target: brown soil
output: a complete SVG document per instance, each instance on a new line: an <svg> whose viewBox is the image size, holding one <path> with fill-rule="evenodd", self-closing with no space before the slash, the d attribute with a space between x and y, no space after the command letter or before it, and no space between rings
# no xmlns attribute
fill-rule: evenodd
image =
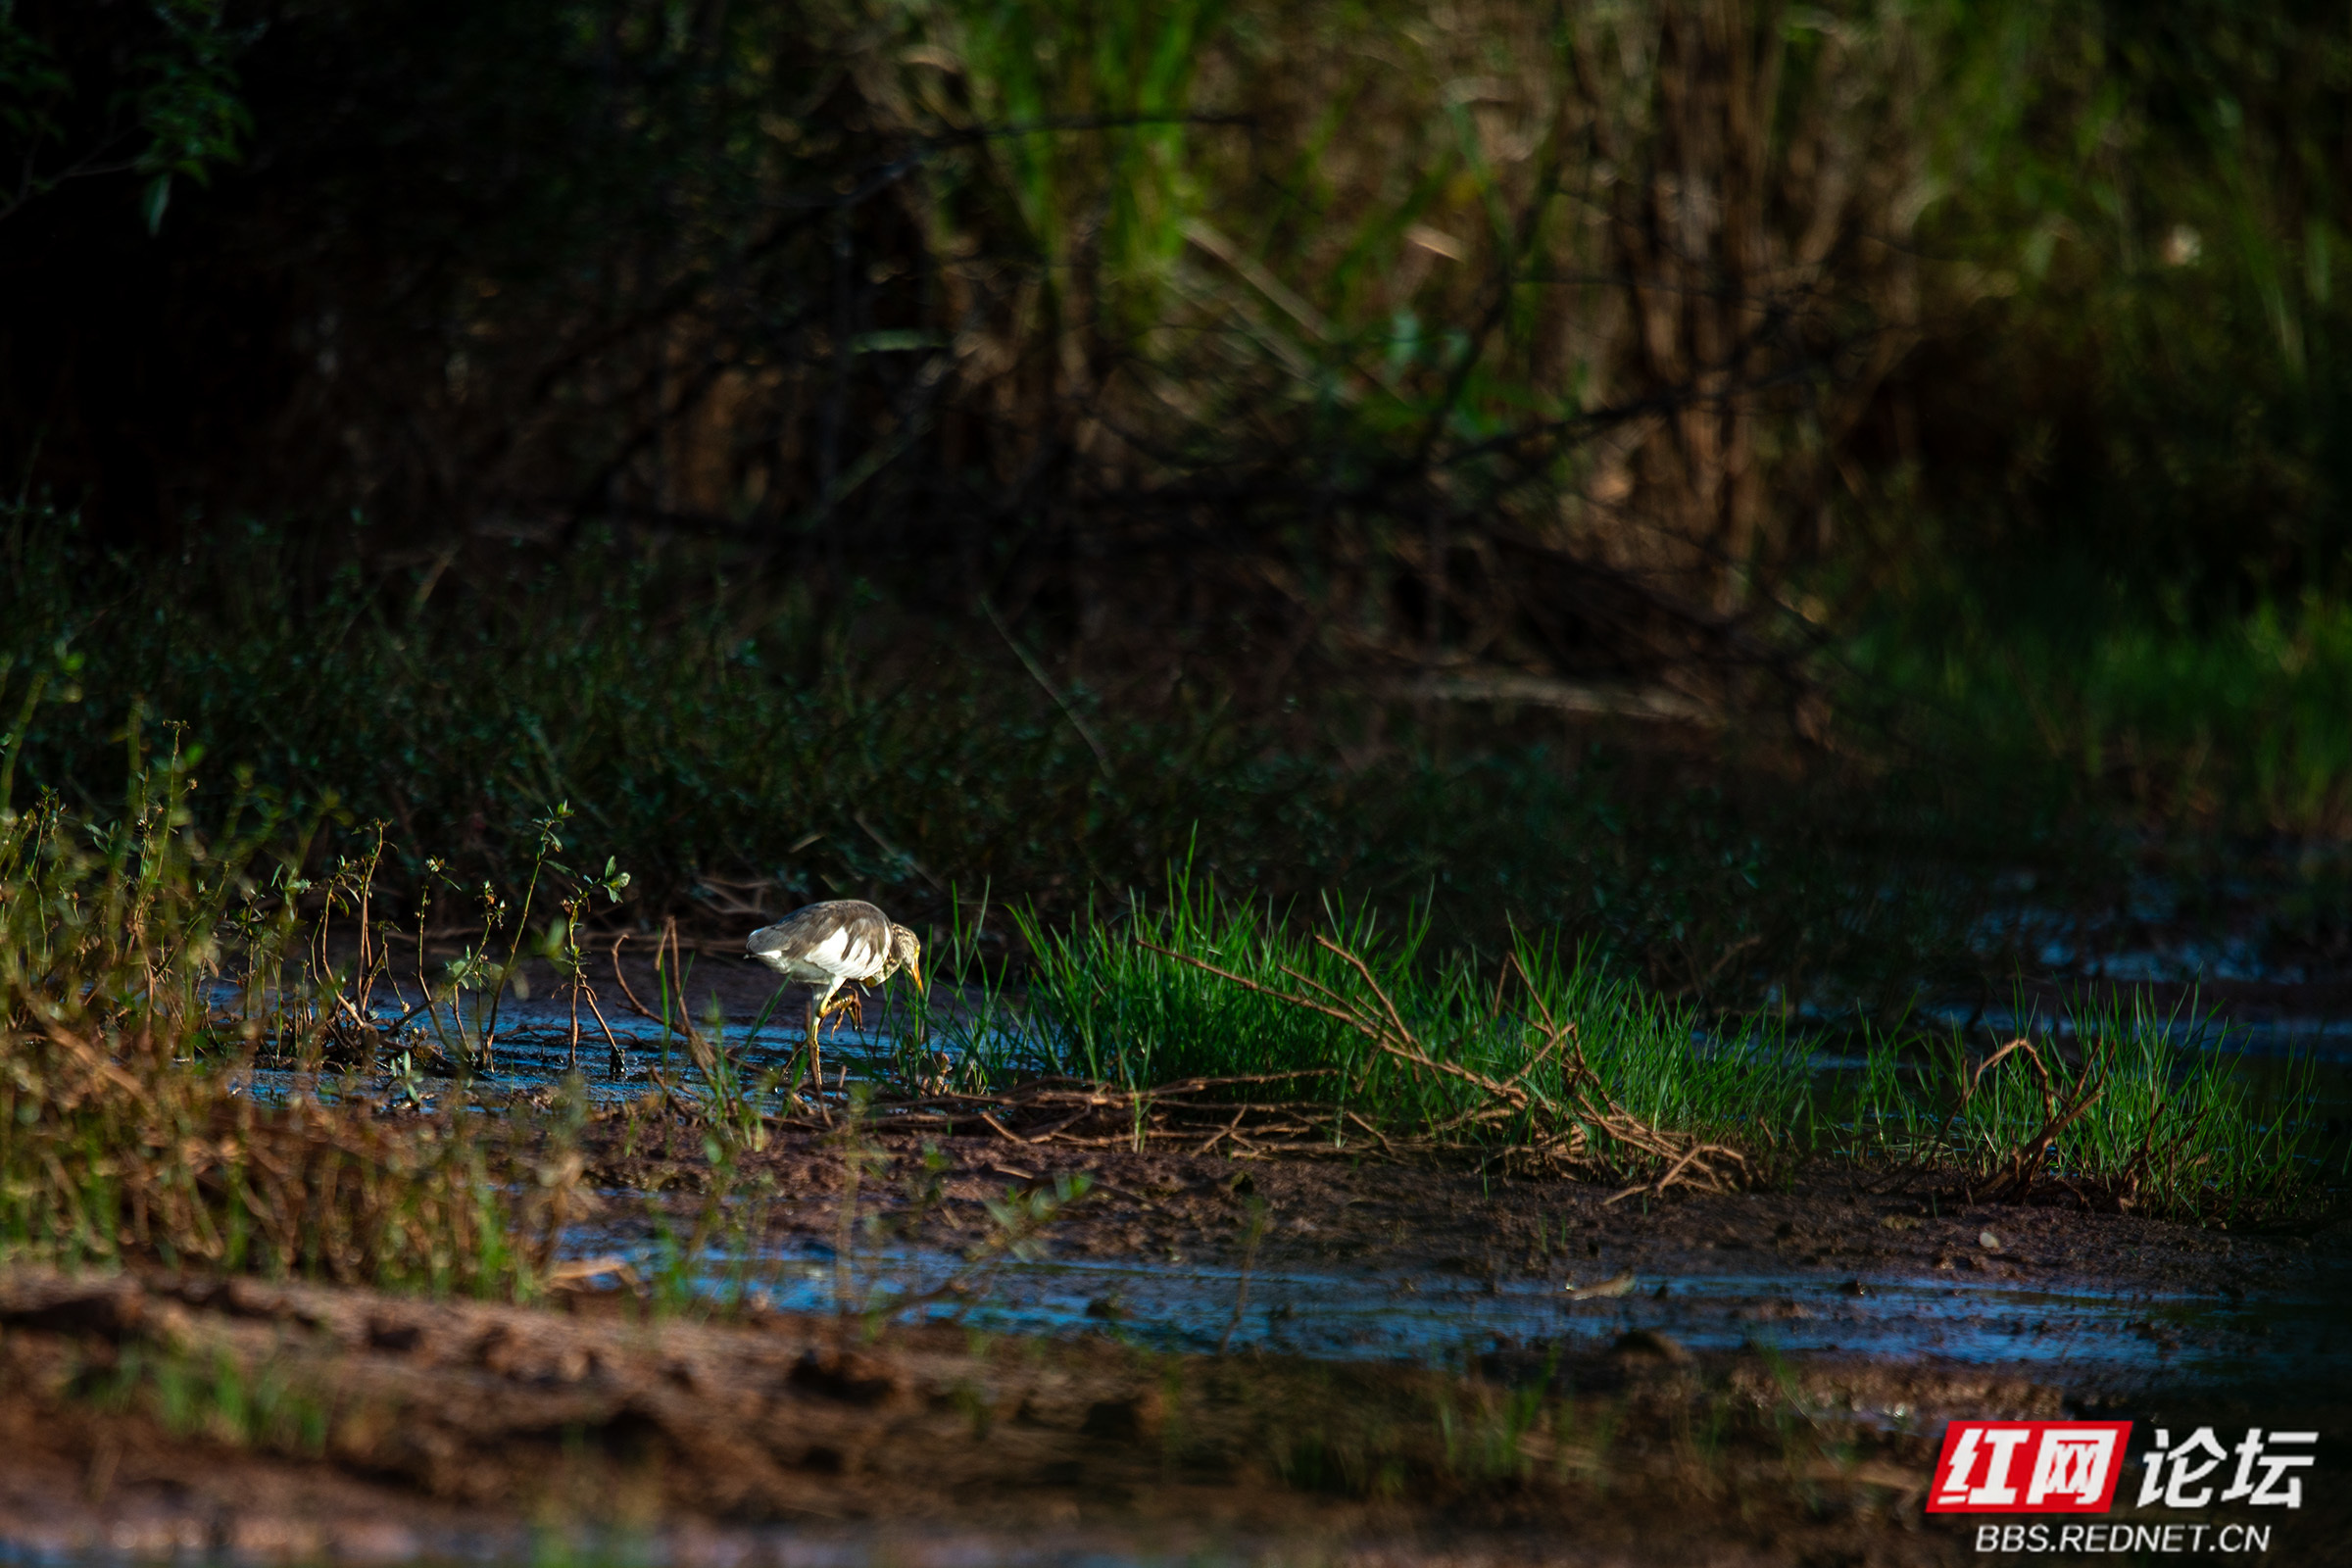
<svg viewBox="0 0 2352 1568"><path fill-rule="evenodd" d="M1955 1279L2092 1285L2104 1289L2235 1297L2314 1287L2327 1271L2352 1260L2352 1226L2340 1223L2310 1236L2240 1235L2138 1216L2058 1207L1954 1202L1936 1180L1832 1169L1782 1192L1616 1198L1616 1189L1570 1182L1508 1181L1459 1169L1078 1149L1003 1140L868 1134L864 1142L890 1163L860 1181L860 1203L901 1210L925 1143L945 1156L940 1204L925 1233L946 1245L970 1245L988 1236L985 1200L1083 1173L1094 1189L1054 1225L1048 1242L1057 1255L1237 1263L1253 1203L1267 1212L1259 1262L1592 1283L1631 1269L1650 1277L1800 1270L1832 1280L1860 1271L1949 1272ZM840 1227L845 1169L838 1140L783 1133L740 1168L739 1188L771 1194L765 1220L773 1235L831 1239ZM593 1127L589 1177L596 1187L674 1194L672 1207L687 1207L710 1178L694 1131L620 1115Z"/></svg>

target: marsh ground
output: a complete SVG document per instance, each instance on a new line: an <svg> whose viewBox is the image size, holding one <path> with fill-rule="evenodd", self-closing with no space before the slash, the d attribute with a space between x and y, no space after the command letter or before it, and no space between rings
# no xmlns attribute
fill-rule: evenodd
<svg viewBox="0 0 2352 1568"><path fill-rule="evenodd" d="M1772 1256L1789 1292L1751 1302L1759 1325L1854 1271L1934 1270L1948 1256L2000 1278L2145 1301L2296 1295L2344 1278L2344 1228L2310 1239L2230 1238L2124 1216L2009 1210L1888 1229L1905 1207L1838 1187L1625 1208L1583 1187L1483 1194L1472 1177L1291 1165L1247 1169L1255 1192L1236 1198L1227 1161L1039 1152L1027 1163L1093 1174L1102 1184L1055 1233L1056 1250L1093 1255L1178 1245L1213 1250L1251 1197L1278 1215L1257 1254L1265 1273L1340 1259L1422 1276L1574 1278L1630 1265L1635 1295L1561 1308L1613 1314L1603 1338L1501 1343L1431 1364L1178 1353L1123 1342L1114 1319L1053 1340L755 1308L723 1321L656 1314L628 1291L574 1291L538 1309L160 1272L98 1278L17 1269L0 1280L0 1422L12 1458L0 1474L0 1538L37 1555L206 1555L240 1561L468 1557L533 1551L694 1562L1201 1560L1919 1563L1975 1561L1967 1525L1921 1514L1925 1479L1946 1417L2111 1418L2344 1430L2352 1383L2312 1374L2255 1389L2186 1373L2213 1330L2176 1320L2173 1346L2133 1366L1695 1348L1641 1327L1651 1291ZM2344 1561L2351 1497L2326 1449L2303 1510L2276 1514L2279 1562ZM839 1201L821 1152L786 1147L771 1169L810 1209L777 1214L777 1234L818 1231ZM987 1146L956 1149L952 1187L999 1184L1007 1161ZM1188 1228L1155 1235L1152 1210L1173 1207ZM1576 1255L1542 1258L1565 1219ZM2004 1250L1988 1257L1975 1238L1996 1226Z"/></svg>
<svg viewBox="0 0 2352 1568"><path fill-rule="evenodd" d="M1222 1356L1153 1342L1152 1294L1068 1313L1052 1335L993 1333L977 1324L773 1310L765 1290L735 1313L662 1312L633 1289L572 1289L534 1308L155 1271L89 1277L18 1269L0 1278L0 1539L35 1555L202 1555L242 1562L567 1553L688 1562L1281 1561L1938 1563L1980 1560L1961 1522L1922 1514L1923 1488L1947 1417L2096 1418L2343 1430L2352 1415L2352 1347L2339 1305L2352 1275L2352 1229L2248 1237L2113 1213L1967 1203L1926 1180L1845 1170L1771 1192L1610 1202L1611 1190L1574 1183L1491 1182L1470 1171L1041 1147L937 1139L921 1242L942 1256L985 1242L987 1200L1082 1175L1092 1188L1043 1234L1039 1269L1107 1265L1194 1280L1175 1309L1210 1320L1314 1315L1287 1286L1435 1306L1467 1326L1480 1297L1530 1303L1517 1332L1466 1332L1450 1343L1285 1355L1263 1332ZM735 1176L761 1210L733 1245L871 1295L892 1270L893 1171L923 1167L914 1139L864 1138L853 1196L840 1138L782 1136ZM685 1233L706 1176L700 1152L620 1151L591 1136L592 1179L608 1196L573 1250ZM2278 1525L2277 1562L2351 1561L2352 1495L2326 1446L2304 1509L2193 1515ZM1872 1295L1903 1283L1985 1307L1991 1337L1905 1308L1873 1327ZM942 1304L959 1310L1035 1285L1014 1269ZM2027 1318L2071 1298L2096 1310L2040 1333ZM1838 1340L1782 1348L1788 1332Z"/></svg>

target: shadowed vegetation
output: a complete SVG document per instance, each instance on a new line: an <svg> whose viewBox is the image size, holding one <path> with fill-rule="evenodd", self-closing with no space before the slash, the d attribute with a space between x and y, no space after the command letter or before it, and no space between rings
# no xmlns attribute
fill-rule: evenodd
<svg viewBox="0 0 2352 1568"><path fill-rule="evenodd" d="M139 713L184 722L207 756L189 809L211 826L244 787L338 825L310 852L313 874L344 827L381 819L395 830L381 893L409 907L425 882L420 846L519 899L541 817L569 801L581 843L633 868L634 920L672 910L705 928L844 893L944 916L949 887L995 887L1056 919L1151 886L1195 845L1204 872L1281 900L1333 889L1396 914L1422 899L1454 944L1502 945L1514 921L1607 950L1656 988L1696 998L1740 998L1766 982L1833 983L1898 1005L1921 979L2003 974L2007 955L1970 937L1995 865L2035 858L2045 828L1922 772L1788 778L1768 749L1746 769L1530 714L1518 723L1418 729L1384 703L1341 701L1315 713L1240 714L1209 680L1145 701L1035 675L987 622L919 623L873 605L846 611L812 604L804 588L730 580L695 554L610 545L551 564L521 557L493 584L322 563L275 534L243 535L173 577L53 533L57 519L24 514L6 539L0 644L23 718L18 777L54 784L81 811L105 808L86 781L119 767L119 734ZM1889 859L1921 868L1889 881Z"/></svg>
<svg viewBox="0 0 2352 1568"><path fill-rule="evenodd" d="M0 22L5 148L51 169L133 103L124 167L30 196L0 263L0 289L55 307L9 322L0 428L26 485L114 543L218 547L250 514L291 524L322 553L508 590L497 541L566 556L606 528L726 540L729 579L782 577L831 603L861 593L987 641L1000 617L1055 680L1122 710L1145 690L1254 721L1300 704L1419 702L1419 720L1503 702L1749 726L1870 752L1884 737L1855 714L1944 700L1947 651L1972 700L1947 715L1990 775L2058 756L2055 778L2168 821L2336 832L2339 765L2316 734L2241 766L2215 721L2233 636L2270 607L2320 644L2345 572L2344 144L2352 52L2331 5L1880 0L1814 8L1706 0L1632 5L825 4L362 6L174 0L147 51L116 62L96 12L24 3ZM2039 653L2110 597L2130 604L2088 687ZM1823 662L1868 627L1896 630L1855 692ZM2167 690L2167 715L2110 722L2123 686ZM139 206L157 177L177 193L159 227ZM2117 751L2135 751L2134 790L2107 790Z"/></svg>

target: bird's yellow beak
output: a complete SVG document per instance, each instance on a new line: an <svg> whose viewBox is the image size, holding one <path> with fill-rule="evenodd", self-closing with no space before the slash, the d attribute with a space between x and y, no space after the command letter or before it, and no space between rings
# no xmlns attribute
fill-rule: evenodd
<svg viewBox="0 0 2352 1568"><path fill-rule="evenodd" d="M918 959L907 962L907 969L919 991L926 989Z"/></svg>

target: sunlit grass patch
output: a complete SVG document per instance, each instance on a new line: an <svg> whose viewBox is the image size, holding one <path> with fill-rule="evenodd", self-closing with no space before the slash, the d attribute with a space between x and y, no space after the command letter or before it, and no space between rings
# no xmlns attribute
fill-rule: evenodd
<svg viewBox="0 0 2352 1568"><path fill-rule="evenodd" d="M2274 1082L2253 1083L2228 1051L2225 1028L2189 1031L2187 1008L2160 1011L2140 993L2079 998L2061 1029L2038 1027L1996 1049L1972 1054L1958 1036L1928 1040L1910 1051L1884 1037L1869 1043L1866 1067L1847 1091L1854 1144L1832 1140L1835 1151L1957 1176L1964 1196L2015 1200L2052 1198L2227 1227L2303 1222L2328 1211L2328 1195L2352 1175L2352 1142L2310 1112L2319 1065L2308 1055L2290 1057Z"/></svg>
<svg viewBox="0 0 2352 1568"><path fill-rule="evenodd" d="M1206 881L1178 874L1163 900L1064 928L1023 922L1034 962L1020 991L984 983L977 1005L934 1016L935 1041L959 1054L961 1086L978 1096L1044 1081L1100 1086L1131 1115L1136 1143L1173 1135L1155 1108L1181 1104L1195 1140L1220 1102L1238 1112L1231 1149L1252 1147L1238 1113L1277 1105L1315 1136L1303 1151L1394 1156L1408 1147L1511 1166L1514 1154L1575 1146L1586 1174L1651 1178L1699 1145L1738 1152L1743 1181L1780 1181L1809 1160L1895 1168L1905 1181L1970 1200L2065 1201L2230 1226L2308 1223L2352 1173L2345 1139L2307 1110L2317 1064L2293 1057L2276 1084L2254 1083L2217 1038L2188 1039L2186 1010L2161 1014L2136 993L2082 1000L2058 1033L2041 1028L2002 1051L1971 1051L1958 1035L1870 1033L1853 1067L1824 1068L1785 1020L1726 1017L1713 1027L1589 954L1524 935L1497 960L1435 948L1427 919L1391 923L1330 901L1313 921L1220 896Z"/></svg>
<svg viewBox="0 0 2352 1568"><path fill-rule="evenodd" d="M1397 1140L1473 1154L1569 1149L1594 1173L1654 1170L1662 1155L1642 1141L1643 1129L1695 1144L1725 1140L1753 1154L1796 1144L1811 1095L1801 1054L1777 1037L1726 1043L1702 1038L1693 1017L1590 954L1523 934L1497 964L1459 949L1436 954L1426 913L1389 924L1368 910L1326 900L1317 922L1291 921L1267 906L1225 899L1207 880L1177 874L1162 901L1059 930L1026 918L1022 933L1033 956L1018 1005L992 990L977 1009L943 1023L972 1087L1050 1075L1127 1091L1141 1116L1154 1090L1288 1109L1320 1130L1329 1150L1387 1153Z"/></svg>

